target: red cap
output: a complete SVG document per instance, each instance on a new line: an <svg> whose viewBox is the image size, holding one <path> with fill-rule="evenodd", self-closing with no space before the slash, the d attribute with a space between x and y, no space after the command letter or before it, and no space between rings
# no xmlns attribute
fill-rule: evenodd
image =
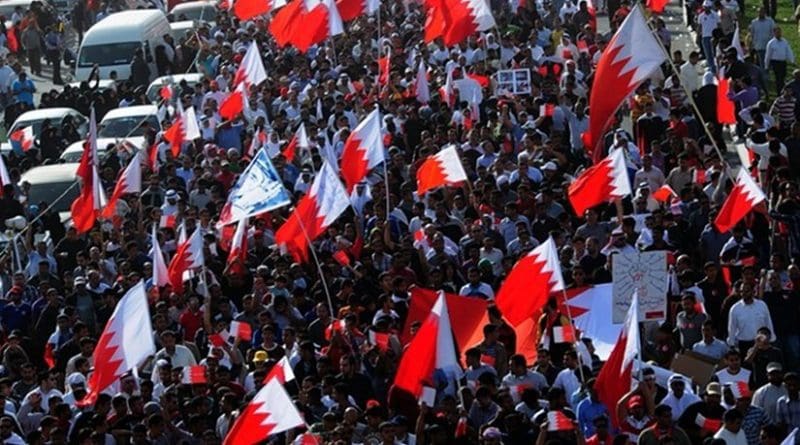
<svg viewBox="0 0 800 445"><path fill-rule="evenodd" d="M628 404L628 409L631 409L637 406L641 407L642 405L643 407L643 400L641 396L637 395L631 397L628 401L627 406Z"/></svg>

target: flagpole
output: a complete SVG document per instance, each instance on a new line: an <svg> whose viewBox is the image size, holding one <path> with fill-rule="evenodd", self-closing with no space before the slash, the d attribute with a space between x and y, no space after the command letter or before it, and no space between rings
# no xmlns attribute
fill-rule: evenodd
<svg viewBox="0 0 800 445"><path fill-rule="evenodd" d="M332 299L324 274L321 264L315 250L311 239L301 218L297 218L299 225L308 244L309 251L310 251L316 265L328 304L330 313L333 317L334 312L333 308ZM288 194L288 191L281 181L281 186Z"/></svg>
<svg viewBox="0 0 800 445"><path fill-rule="evenodd" d="M320 278L327 300L329 307L329 311L333 317L334 312L331 295L327 284L321 264L317 255L314 248L313 244L303 223L301 218L297 218L297 220L305 238L308 243L308 247L315 262Z"/></svg>
<svg viewBox="0 0 800 445"><path fill-rule="evenodd" d="M574 336L573 346L576 351L578 359L579 371L582 383L586 383L584 372L581 354L578 350L576 344L580 341L575 334L575 327L574 320L572 317L570 308L567 297L566 290L562 288L562 296L563 298L567 316L570 323L570 326L573 331L573 338Z"/></svg>
<svg viewBox="0 0 800 445"><path fill-rule="evenodd" d="M693 97L692 93L682 81L681 86L685 93L695 113L702 124L705 133L712 143L716 153L723 164L728 165L720 149L716 140L707 125ZM658 35L652 27L649 20L645 20L649 30L666 56L666 58L672 69L674 74L680 75L680 70L675 64L666 48ZM641 2L637 2L637 6L641 8L643 7ZM727 169L722 173L728 176Z"/></svg>

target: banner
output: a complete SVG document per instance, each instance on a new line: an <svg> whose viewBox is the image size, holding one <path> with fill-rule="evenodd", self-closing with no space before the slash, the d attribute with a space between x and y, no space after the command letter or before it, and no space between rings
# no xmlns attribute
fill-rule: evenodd
<svg viewBox="0 0 800 445"><path fill-rule="evenodd" d="M621 253L614 255L612 266L613 290L612 295L612 323L623 323L631 301L632 296L636 291L639 299L639 321L646 321L664 320L666 316L668 279L666 251L655 251L651 252Z"/></svg>
<svg viewBox="0 0 800 445"><path fill-rule="evenodd" d="M289 193L285 188L280 177L271 162L266 151L262 147L238 179L231 192L221 214L218 227L235 223L243 219L261 214L290 204L291 200Z"/></svg>

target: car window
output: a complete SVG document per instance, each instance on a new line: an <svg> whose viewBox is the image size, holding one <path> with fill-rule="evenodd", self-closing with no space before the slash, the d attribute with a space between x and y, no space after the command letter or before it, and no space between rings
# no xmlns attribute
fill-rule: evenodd
<svg viewBox="0 0 800 445"><path fill-rule="evenodd" d="M128 117L115 118L102 121L98 132L98 137L121 138L132 136L144 136L144 131L140 124L141 124L144 116L126 116ZM152 128L160 128L157 117L153 115L149 115L146 120Z"/></svg>

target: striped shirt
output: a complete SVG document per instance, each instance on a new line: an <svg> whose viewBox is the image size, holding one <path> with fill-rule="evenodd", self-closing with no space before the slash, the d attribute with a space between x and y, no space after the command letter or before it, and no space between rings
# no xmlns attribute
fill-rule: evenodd
<svg viewBox="0 0 800 445"><path fill-rule="evenodd" d="M761 445L760 434L762 427L768 424L767 418L765 412L762 408L750 405L747 410L747 411L744 415L742 426L747 439L748 445Z"/></svg>
<svg viewBox="0 0 800 445"><path fill-rule="evenodd" d="M790 94L789 96L783 95L778 96L773 103L769 113L777 119L780 123L782 127L789 127L795 120L796 99Z"/></svg>

